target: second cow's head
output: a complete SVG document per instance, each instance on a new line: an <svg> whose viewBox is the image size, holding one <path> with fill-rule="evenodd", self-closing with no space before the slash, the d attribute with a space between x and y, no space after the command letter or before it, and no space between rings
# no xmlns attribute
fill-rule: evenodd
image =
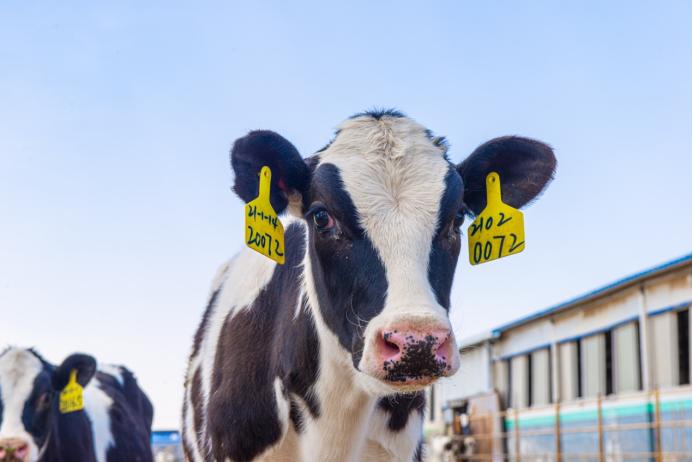
<svg viewBox="0 0 693 462"><path fill-rule="evenodd" d="M503 201L519 209L537 196L551 179L557 163L550 147L538 141L513 136L494 139L482 145L457 166L448 160L445 139L434 137L430 131L394 110L356 115L341 125L332 143L305 160L291 143L272 131L255 131L236 141L231 154L236 193L247 203L258 195L258 173L264 164L272 169L271 202L278 214L287 209L304 220L308 229L304 270L308 296L318 308L317 328L331 332L341 348L332 353L350 360L366 388L380 394L419 389L439 377L453 374L459 368L459 354L449 320L451 286L462 242L461 229L464 218L482 212L486 201L485 177L493 170L501 176Z"/></svg>

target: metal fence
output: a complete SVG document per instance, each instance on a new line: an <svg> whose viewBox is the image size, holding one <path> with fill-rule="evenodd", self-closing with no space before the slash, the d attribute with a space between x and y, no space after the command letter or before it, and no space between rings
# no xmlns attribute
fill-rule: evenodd
<svg viewBox="0 0 693 462"><path fill-rule="evenodd" d="M450 434L445 461L474 460L482 461L543 462L555 461L560 462L584 461L603 462L632 461L662 462L666 461L691 460L691 391L688 386L671 391L656 391L581 400L569 403L558 403L548 406L490 412L470 399L464 426L456 415L448 430Z"/></svg>

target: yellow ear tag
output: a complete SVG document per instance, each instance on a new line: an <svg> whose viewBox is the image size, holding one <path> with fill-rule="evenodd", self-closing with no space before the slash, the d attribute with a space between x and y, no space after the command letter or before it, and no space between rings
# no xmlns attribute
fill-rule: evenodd
<svg viewBox="0 0 693 462"><path fill-rule="evenodd" d="M285 260L284 251L284 228L276 213L270 204L271 171L269 167L263 166L260 173L258 197L245 205L245 235L246 245L252 249L264 255L280 264L284 264Z"/></svg>
<svg viewBox="0 0 693 462"><path fill-rule="evenodd" d="M83 388L77 381L77 370L71 369L68 383L60 393L59 400L59 411L64 414L84 409L83 396Z"/></svg>
<svg viewBox="0 0 693 462"><path fill-rule="evenodd" d="M522 212L502 202L501 193L501 185L498 173L492 172L487 175L486 181L487 199L487 205L481 213L468 228L469 261L473 265L483 263L522 252L525 247L524 221Z"/></svg>

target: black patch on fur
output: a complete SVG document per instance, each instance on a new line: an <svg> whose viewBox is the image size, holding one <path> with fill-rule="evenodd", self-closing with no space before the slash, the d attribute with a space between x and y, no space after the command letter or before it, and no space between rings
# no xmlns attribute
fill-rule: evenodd
<svg viewBox="0 0 693 462"><path fill-rule="evenodd" d="M392 395L382 398L378 403L379 408L389 414L388 427L391 431L397 432L403 430L406 426L411 412L415 411L422 415L426 404L424 391L412 393Z"/></svg>
<svg viewBox="0 0 693 462"><path fill-rule="evenodd" d="M52 407L57 395L51 385L51 378L52 368L44 364L43 369L34 379L30 396L24 404L22 412L22 423L31 436L34 442L38 447L42 447L46 442L54 423L54 416L52 412Z"/></svg>
<svg viewBox="0 0 693 462"><path fill-rule="evenodd" d="M286 245L286 261L284 265L277 265L271 280L249 307L237 307L225 323L220 334L212 379L213 393L207 406L208 414L207 430L211 445L211 453L215 460L231 459L237 461L251 460L278 441L282 437L273 379L278 376L283 380L283 395L295 395L304 400L311 414L319 416L320 406L310 393L310 388L317 378L319 352L316 332L309 313L302 309L294 319L299 292L300 264L305 251L303 227L296 224L288 227L285 233ZM194 402L200 399L193 394ZM195 413L200 414L196 407Z"/></svg>
<svg viewBox="0 0 693 462"><path fill-rule="evenodd" d="M360 117L371 117L376 120L379 120L385 117L400 118L406 118L406 115L399 111L393 108L375 108L369 110L352 115L349 119L354 119Z"/></svg>
<svg viewBox="0 0 693 462"><path fill-rule="evenodd" d="M320 347L314 322L309 310L307 298L304 296L301 301L301 306L299 314L289 327L285 341L275 343L274 358L278 358L278 366L279 374L288 392L299 397L303 400L313 418L320 417L320 406L316 398L311 392L311 388L318 378L319 360L318 354ZM303 241L292 243L304 248Z"/></svg>
<svg viewBox="0 0 693 462"><path fill-rule="evenodd" d="M310 181L310 173L308 167L294 146L287 140L275 132L264 130L258 130L249 132L245 137L237 139L231 151L231 164L235 175L234 190L244 202L249 202L257 197L259 188L259 174L262 166L269 166L272 172L270 195L270 203L278 214L283 212L288 204L287 194L293 191L303 194L309 189Z"/></svg>
<svg viewBox="0 0 693 462"><path fill-rule="evenodd" d="M537 197L553 178L556 166L556 159L550 146L536 140L514 136L505 136L488 141L480 146L458 166L458 171L464 182L464 201L475 216L482 212L486 205L486 177L492 170L499 174L501 182L501 190L503 202L516 208L521 208Z"/></svg>
<svg viewBox="0 0 693 462"><path fill-rule="evenodd" d="M384 309L387 286L385 269L374 246L359 223L356 209L348 193L344 188L339 171L334 165L324 164L319 167L314 176L311 196L313 201L320 201L337 222L335 229L327 235L318 232L312 224L312 219L307 217L309 225L309 250L314 279L321 312L326 324L337 336L342 346L352 353L352 360L355 368L360 361L364 342L363 336L367 323Z"/></svg>
<svg viewBox="0 0 693 462"><path fill-rule="evenodd" d="M464 210L462 201L463 187L461 179L452 166L445 177L445 190L439 206L437 227L432 241L428 269L428 278L438 303L448 311L450 307L450 294L461 245L462 237L460 231L456 226L462 223L456 223L457 213Z"/></svg>

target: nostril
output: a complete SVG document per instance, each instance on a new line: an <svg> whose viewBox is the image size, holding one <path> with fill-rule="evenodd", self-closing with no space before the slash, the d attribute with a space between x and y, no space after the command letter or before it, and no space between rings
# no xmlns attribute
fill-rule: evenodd
<svg viewBox="0 0 693 462"><path fill-rule="evenodd" d="M448 335L442 338L444 339L439 344L436 350L436 357L440 358L444 360L447 360L450 354L450 336Z"/></svg>
<svg viewBox="0 0 693 462"><path fill-rule="evenodd" d="M383 341L384 349L383 347L383 352L387 354L389 355L387 356L393 356L400 352L399 346L394 343L384 338Z"/></svg>
<svg viewBox="0 0 693 462"><path fill-rule="evenodd" d="M23 443L16 448L15 453L18 457L23 457L27 455L29 448L28 444L24 443Z"/></svg>

